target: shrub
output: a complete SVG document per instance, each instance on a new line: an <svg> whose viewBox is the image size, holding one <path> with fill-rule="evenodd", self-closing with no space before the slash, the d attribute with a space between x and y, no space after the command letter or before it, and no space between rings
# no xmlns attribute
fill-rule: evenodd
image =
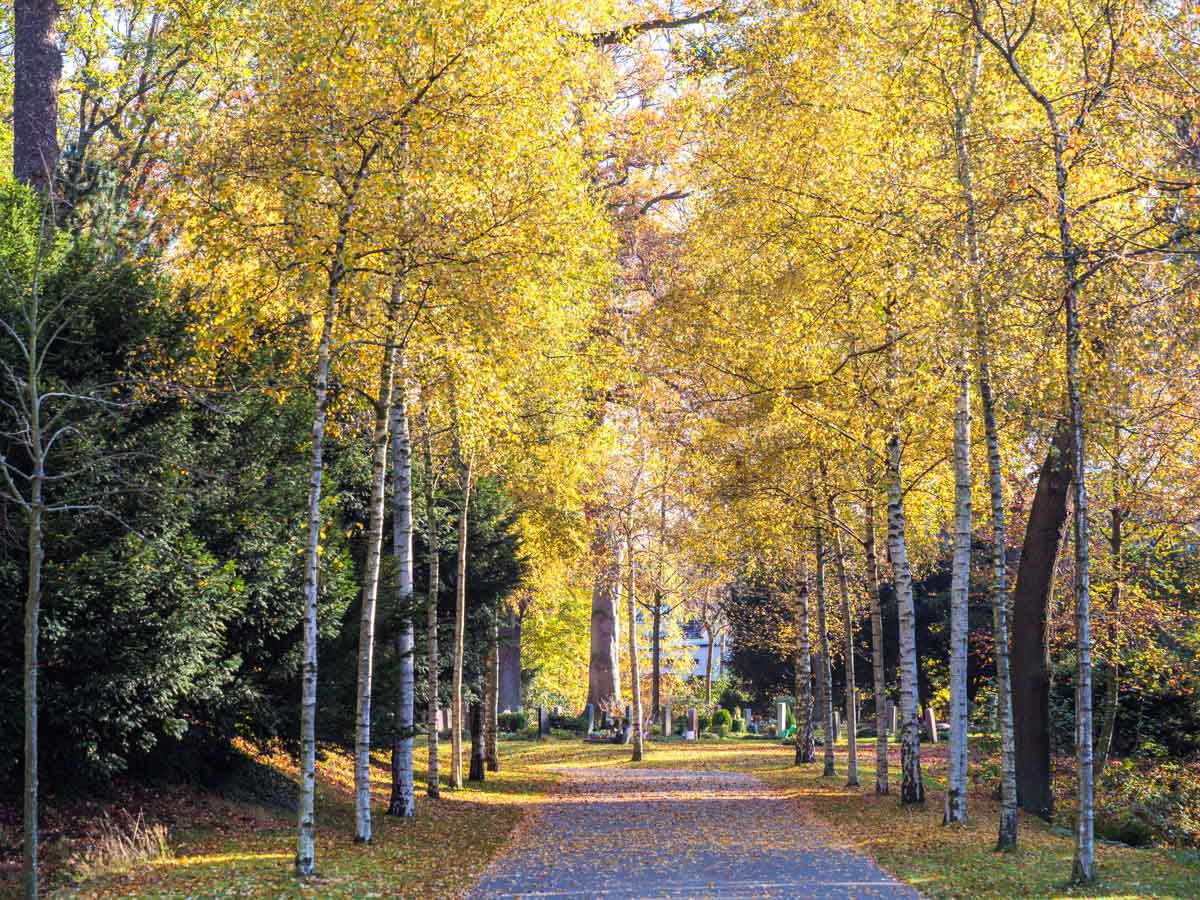
<svg viewBox="0 0 1200 900"><path fill-rule="evenodd" d="M586 731L587 726L585 717L581 716L557 715L551 714L549 717L549 723L552 730L555 729L575 733L582 733Z"/></svg>
<svg viewBox="0 0 1200 900"><path fill-rule="evenodd" d="M719 709L713 714L711 726L713 731L722 736L729 732L732 727L734 719L729 710L725 709Z"/></svg>
<svg viewBox="0 0 1200 900"><path fill-rule="evenodd" d="M742 718L738 717L733 719L731 729L733 733L741 733L745 728L745 722Z"/></svg>
<svg viewBox="0 0 1200 900"><path fill-rule="evenodd" d="M703 712L698 714L698 728L701 733L709 731L712 724L712 718L710 714Z"/></svg>
<svg viewBox="0 0 1200 900"><path fill-rule="evenodd" d="M498 715L497 722L500 730L506 732L522 732L526 730L528 726L528 716L523 712L505 712Z"/></svg>

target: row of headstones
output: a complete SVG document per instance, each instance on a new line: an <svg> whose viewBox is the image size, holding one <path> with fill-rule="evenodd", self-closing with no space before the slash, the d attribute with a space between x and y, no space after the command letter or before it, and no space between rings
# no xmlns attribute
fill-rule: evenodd
<svg viewBox="0 0 1200 900"><path fill-rule="evenodd" d="M925 740L934 743L938 742L938 725L932 708L927 706L925 710L924 721ZM897 733L899 729L898 708L894 701L886 700L885 719L890 733ZM540 705L537 709L538 736L548 736L550 732L550 722L551 708ZM699 736L698 711L693 707L688 709L684 737L689 740ZM781 700L777 705L776 720L780 733L786 730L789 719L789 705ZM672 706L668 704L662 708L660 725L663 734L673 734L673 723ZM598 724L604 728L608 722L597 723L594 704L588 704L586 708L587 734L594 734ZM451 710L442 708L437 711L439 732L449 731L451 727ZM834 710L834 739L838 738L842 729L842 719L840 710ZM632 718L632 706L627 706L624 720L626 733ZM744 711L744 719L748 724L751 720L751 710L748 706ZM562 706L553 708L554 715L562 716Z"/></svg>

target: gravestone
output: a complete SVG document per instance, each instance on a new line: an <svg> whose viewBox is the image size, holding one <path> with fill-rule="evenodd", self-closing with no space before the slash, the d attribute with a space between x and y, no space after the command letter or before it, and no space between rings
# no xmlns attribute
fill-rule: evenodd
<svg viewBox="0 0 1200 900"><path fill-rule="evenodd" d="M538 721L538 727L539 739L550 735L550 729L549 710L544 706L537 707Z"/></svg>
<svg viewBox="0 0 1200 900"><path fill-rule="evenodd" d="M747 732L749 732L750 726L752 722L752 711L751 707L746 707L744 710L744 718Z"/></svg>
<svg viewBox="0 0 1200 900"><path fill-rule="evenodd" d="M468 781L474 781L481 782L485 780L485 753L483 733L483 706L480 702L470 703L468 720L471 738L471 748Z"/></svg>
<svg viewBox="0 0 1200 900"><path fill-rule="evenodd" d="M687 714L687 721L685 733L685 738L689 740L694 740L698 739L699 735L698 714L696 709L693 707L688 709Z"/></svg>
<svg viewBox="0 0 1200 900"><path fill-rule="evenodd" d="M887 729L889 733L894 734L898 731L898 712L897 707L894 701L890 699L886 701L885 710L885 720Z"/></svg>
<svg viewBox="0 0 1200 900"><path fill-rule="evenodd" d="M778 735L782 737L786 732L788 725L788 709L787 704L781 701L776 704L776 713L777 731Z"/></svg>
<svg viewBox="0 0 1200 900"><path fill-rule="evenodd" d="M557 717L562 717L563 713L563 706L555 706L553 709L553 714Z"/></svg>
<svg viewBox="0 0 1200 900"><path fill-rule="evenodd" d="M673 734L673 712L671 704L667 704L663 707L662 726L662 732L664 736L669 736Z"/></svg>
<svg viewBox="0 0 1200 900"><path fill-rule="evenodd" d="M593 704L590 703L586 705L587 734L590 735L595 731L595 708Z"/></svg>
<svg viewBox="0 0 1200 900"><path fill-rule="evenodd" d="M833 713L833 738L835 742L838 740L841 733L841 728L842 724L840 711L835 709Z"/></svg>
<svg viewBox="0 0 1200 900"><path fill-rule="evenodd" d="M927 740L931 743L937 743L938 739L936 719L932 707L928 706L925 709L925 727L927 735Z"/></svg>
<svg viewBox="0 0 1200 900"><path fill-rule="evenodd" d="M632 737L633 715L631 705L627 705L625 709L625 716L622 729L622 742L626 744L630 743Z"/></svg>

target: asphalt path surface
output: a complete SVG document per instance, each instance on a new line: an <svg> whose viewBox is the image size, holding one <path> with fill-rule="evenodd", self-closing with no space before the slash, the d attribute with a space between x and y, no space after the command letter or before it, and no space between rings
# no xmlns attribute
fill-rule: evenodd
<svg viewBox="0 0 1200 900"><path fill-rule="evenodd" d="M798 807L752 776L739 772L585 768L564 770L553 798L539 806L534 819L519 832L512 846L492 864L471 896L479 898L858 898L918 898L916 890L893 879L868 858L852 850L837 848L803 817Z"/></svg>

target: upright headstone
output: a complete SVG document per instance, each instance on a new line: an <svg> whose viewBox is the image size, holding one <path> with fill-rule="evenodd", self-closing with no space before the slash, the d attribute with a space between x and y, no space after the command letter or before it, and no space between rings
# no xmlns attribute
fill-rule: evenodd
<svg viewBox="0 0 1200 900"><path fill-rule="evenodd" d="M550 736L550 731L549 710L544 706L538 706L538 722L539 738Z"/></svg>
<svg viewBox="0 0 1200 900"><path fill-rule="evenodd" d="M776 704L776 718L778 733L782 737L786 731L788 726L788 708L786 703L781 701Z"/></svg>
<svg viewBox="0 0 1200 900"><path fill-rule="evenodd" d="M931 743L937 743L938 739L937 724L933 708L930 706L926 706L925 711L925 727L927 735L927 740Z"/></svg>
<svg viewBox="0 0 1200 900"><path fill-rule="evenodd" d="M471 736L471 748L468 781L477 781L481 782L485 780L485 754L483 732L483 707L481 703L476 702L469 705L469 725Z"/></svg>
<svg viewBox="0 0 1200 900"><path fill-rule="evenodd" d="M752 711L751 707L746 707L744 710L744 718L747 732L749 730L752 720Z"/></svg>
<svg viewBox="0 0 1200 900"><path fill-rule="evenodd" d="M685 733L685 738L689 740L696 740L699 736L698 714L696 709L692 707L687 710L687 721Z"/></svg>
<svg viewBox="0 0 1200 900"><path fill-rule="evenodd" d="M663 707L662 722L662 732L664 736L669 736L673 734L673 712L671 704L667 704Z"/></svg>
<svg viewBox="0 0 1200 900"><path fill-rule="evenodd" d="M557 717L562 717L563 713L563 707L557 704L553 709L553 714Z"/></svg>
<svg viewBox="0 0 1200 900"><path fill-rule="evenodd" d="M833 736L835 743L840 737L842 724L841 719L841 712L834 709L833 718L834 732Z"/></svg>
<svg viewBox="0 0 1200 900"><path fill-rule="evenodd" d="M625 715L622 728L622 743L629 744L632 738L633 714L632 705L627 705L625 709Z"/></svg>
<svg viewBox="0 0 1200 900"><path fill-rule="evenodd" d="M885 705L885 716L886 726L890 734L896 734L898 730L898 710L894 700L888 699Z"/></svg>
<svg viewBox="0 0 1200 900"><path fill-rule="evenodd" d="M593 704L589 703L586 707L587 735L590 735L594 733L595 729L595 708Z"/></svg>

